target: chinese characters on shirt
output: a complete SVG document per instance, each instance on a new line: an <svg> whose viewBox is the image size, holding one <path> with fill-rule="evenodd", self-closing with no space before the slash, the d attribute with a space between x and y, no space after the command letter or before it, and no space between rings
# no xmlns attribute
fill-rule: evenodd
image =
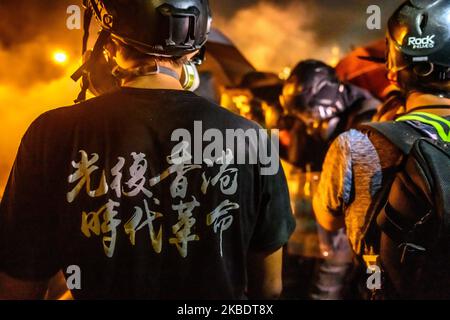
<svg viewBox="0 0 450 320"><path fill-rule="evenodd" d="M203 165L192 165L192 156L188 151L189 143L182 142L173 149L172 154L167 157L168 169L155 177L147 178L148 168L147 156L143 153L131 152L132 162L128 169L130 179L123 181L123 175L127 162L125 157L118 157L117 163L111 170L112 181L108 184L106 171L102 169L98 187L94 190L91 175L100 169L98 165L100 158L98 154L94 153L89 156L87 152L83 150L78 151L81 157L78 162L72 160L71 164L75 172L68 177L68 182L71 189L67 194L67 203L74 203L84 188L88 197L95 198L106 196L117 198L107 200L106 204L96 211L91 212L81 211L82 218L81 233L88 238L94 236L101 237L105 255L110 258L114 256L117 234L122 227L129 239L131 246L136 246L136 233L147 231L149 238L149 242L155 253L160 254L163 248L163 232L170 232L169 244L175 246L181 257L187 258L190 243L203 240L195 232L195 225L203 219L205 224L212 227L214 231L219 237L221 255L223 258L223 233L230 228L234 220L233 212L240 208L239 204L232 202L228 199L223 200L214 210L205 216L201 209L202 204L194 196L189 194L189 186L188 173L195 173L200 174L202 179L201 191L205 196L216 186L224 196L231 196L237 193L238 187L238 168L232 167L233 159L233 153L229 149L213 161L205 161ZM159 212L160 199L156 198L151 188L172 177L169 191L172 201L172 212ZM119 217L120 201L123 197L133 198L139 196L144 196L142 206L135 206L130 219L124 223ZM161 221L170 214L176 215L177 223L168 230L164 230ZM205 168L217 167L219 171L216 175L208 177L206 172L201 170Z"/></svg>

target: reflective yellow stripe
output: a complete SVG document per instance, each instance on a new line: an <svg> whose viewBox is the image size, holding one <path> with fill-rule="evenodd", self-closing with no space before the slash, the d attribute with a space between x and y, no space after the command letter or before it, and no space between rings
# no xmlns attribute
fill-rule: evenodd
<svg viewBox="0 0 450 320"><path fill-rule="evenodd" d="M442 122L448 126L450 130L450 121L444 118L434 114L423 112L414 112L410 114L412 115L416 115L414 114L425 116L430 118L434 120Z"/></svg>
<svg viewBox="0 0 450 320"><path fill-rule="evenodd" d="M432 120L425 118L423 114L416 113L412 113L401 117L396 120L397 122L412 121L418 121L425 124L428 124L434 127L436 130L441 139L445 142L450 142L450 132L447 134L444 128L440 122L438 122L442 120L440 118L439 121ZM425 114L425 116L429 116L429 114ZM447 121L443 123L447 124ZM449 132L450 130L450 125L449 127Z"/></svg>

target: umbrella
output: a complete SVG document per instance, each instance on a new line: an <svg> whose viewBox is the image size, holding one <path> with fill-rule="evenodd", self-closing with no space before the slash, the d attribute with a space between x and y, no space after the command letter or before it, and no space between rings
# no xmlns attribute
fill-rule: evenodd
<svg viewBox="0 0 450 320"><path fill-rule="evenodd" d="M243 55L232 42L231 40L218 30L213 28L210 34L209 39L206 45L206 59L203 65L199 69L200 73L208 72L213 74L219 84L225 86L238 86L245 75L256 70L248 60Z"/></svg>
<svg viewBox="0 0 450 320"><path fill-rule="evenodd" d="M336 67L336 70L341 80L346 81L368 90L376 97L383 100L394 88L387 78L387 70L384 63L379 63L384 61L386 44L385 40L379 40L366 46L357 48L341 60ZM367 59L367 57L372 57L372 59Z"/></svg>

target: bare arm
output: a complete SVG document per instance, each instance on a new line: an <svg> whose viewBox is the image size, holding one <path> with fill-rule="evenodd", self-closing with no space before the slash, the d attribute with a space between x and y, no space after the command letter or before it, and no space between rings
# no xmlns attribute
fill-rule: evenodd
<svg viewBox="0 0 450 320"><path fill-rule="evenodd" d="M267 300L278 299L282 291L282 255L283 249L281 248L276 251L264 253L249 253L248 260L248 297L253 300Z"/></svg>
<svg viewBox="0 0 450 320"><path fill-rule="evenodd" d="M4 273L0 273L0 300L37 300L44 299L47 289L48 285L48 281L37 282L31 281L25 281L13 278L9 276Z"/></svg>

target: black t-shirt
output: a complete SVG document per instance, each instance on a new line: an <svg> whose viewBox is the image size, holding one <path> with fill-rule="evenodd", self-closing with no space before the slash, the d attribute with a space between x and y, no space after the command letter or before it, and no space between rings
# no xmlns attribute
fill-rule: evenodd
<svg viewBox="0 0 450 320"><path fill-rule="evenodd" d="M199 149L189 149L181 142L173 142L172 133L179 128L195 137L194 121L201 121L202 130L216 129L225 135L227 129L260 129L257 125L233 114L191 93L181 91L132 89L128 88L73 106L50 111L37 119L30 127L23 139L0 208L0 270L19 279L39 280L48 278L61 269L65 271L70 266L78 266L81 271L81 290L71 290L75 298L214 299L245 299L247 252L276 250L285 244L294 228L286 182L282 168L274 175L261 175L261 164L229 164L231 150L226 148L211 162L185 162Z"/></svg>

